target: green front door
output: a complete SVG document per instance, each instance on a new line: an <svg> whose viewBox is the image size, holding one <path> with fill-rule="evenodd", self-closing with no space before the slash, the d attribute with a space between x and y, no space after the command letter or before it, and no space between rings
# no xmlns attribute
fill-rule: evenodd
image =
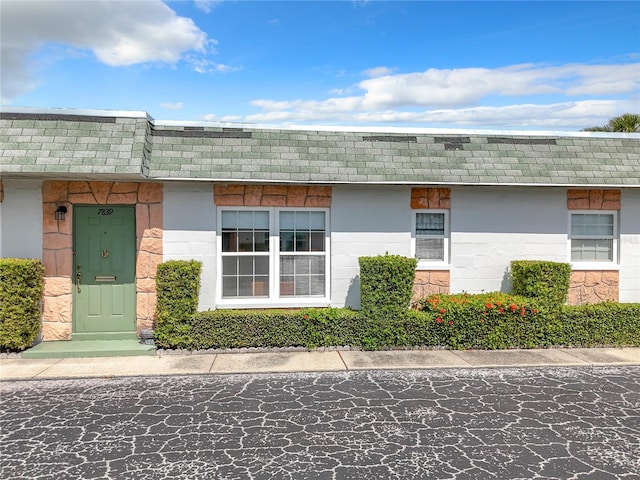
<svg viewBox="0 0 640 480"><path fill-rule="evenodd" d="M135 331L136 308L135 263L136 240L135 235L135 208L131 206L77 206L73 206L74 276L74 333L113 332L130 332Z"/></svg>

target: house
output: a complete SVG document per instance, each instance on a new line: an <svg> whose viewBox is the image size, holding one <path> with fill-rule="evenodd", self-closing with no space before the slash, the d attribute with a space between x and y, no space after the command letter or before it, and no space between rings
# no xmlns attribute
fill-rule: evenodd
<svg viewBox="0 0 640 480"><path fill-rule="evenodd" d="M46 271L42 339L59 340L86 333L129 332L151 327L154 321L156 265L170 259L196 259L203 262L200 309L323 306L359 306L358 256L389 253L418 257L415 297L441 292L510 290L508 270L511 259L538 259L572 263L570 304L610 300L640 302L640 134L437 131L401 129L280 128L155 121L144 112L8 109L1 111L0 254L4 257L33 257L42 259Z"/></svg>

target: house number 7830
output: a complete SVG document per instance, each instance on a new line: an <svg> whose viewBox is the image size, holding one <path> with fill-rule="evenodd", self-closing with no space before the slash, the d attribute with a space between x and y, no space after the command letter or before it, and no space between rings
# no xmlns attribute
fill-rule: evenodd
<svg viewBox="0 0 640 480"><path fill-rule="evenodd" d="M111 208L99 208L98 211L98 215L100 215L107 216L112 214L113 213L113 209Z"/></svg>

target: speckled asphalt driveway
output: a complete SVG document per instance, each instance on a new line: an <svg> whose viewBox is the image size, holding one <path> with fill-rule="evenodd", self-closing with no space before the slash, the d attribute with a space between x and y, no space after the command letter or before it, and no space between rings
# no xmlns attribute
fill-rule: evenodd
<svg viewBox="0 0 640 480"><path fill-rule="evenodd" d="M225 375L0 382L0 475L1 479L392 479L640 479L640 367L594 367L388 371L278 374Z"/></svg>

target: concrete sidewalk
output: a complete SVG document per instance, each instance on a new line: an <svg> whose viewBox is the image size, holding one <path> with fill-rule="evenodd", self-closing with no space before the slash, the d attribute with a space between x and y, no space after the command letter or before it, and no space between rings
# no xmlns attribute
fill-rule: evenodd
<svg viewBox="0 0 640 480"><path fill-rule="evenodd" d="M335 371L381 369L477 368L504 367L640 365L640 348L576 348L570 349L508 350L488 351L415 350L403 351L329 351L246 353L176 354L150 356L118 357L30 359L14 358L0 359L0 380L15 380L92 377L143 376L198 374L265 373Z"/></svg>

